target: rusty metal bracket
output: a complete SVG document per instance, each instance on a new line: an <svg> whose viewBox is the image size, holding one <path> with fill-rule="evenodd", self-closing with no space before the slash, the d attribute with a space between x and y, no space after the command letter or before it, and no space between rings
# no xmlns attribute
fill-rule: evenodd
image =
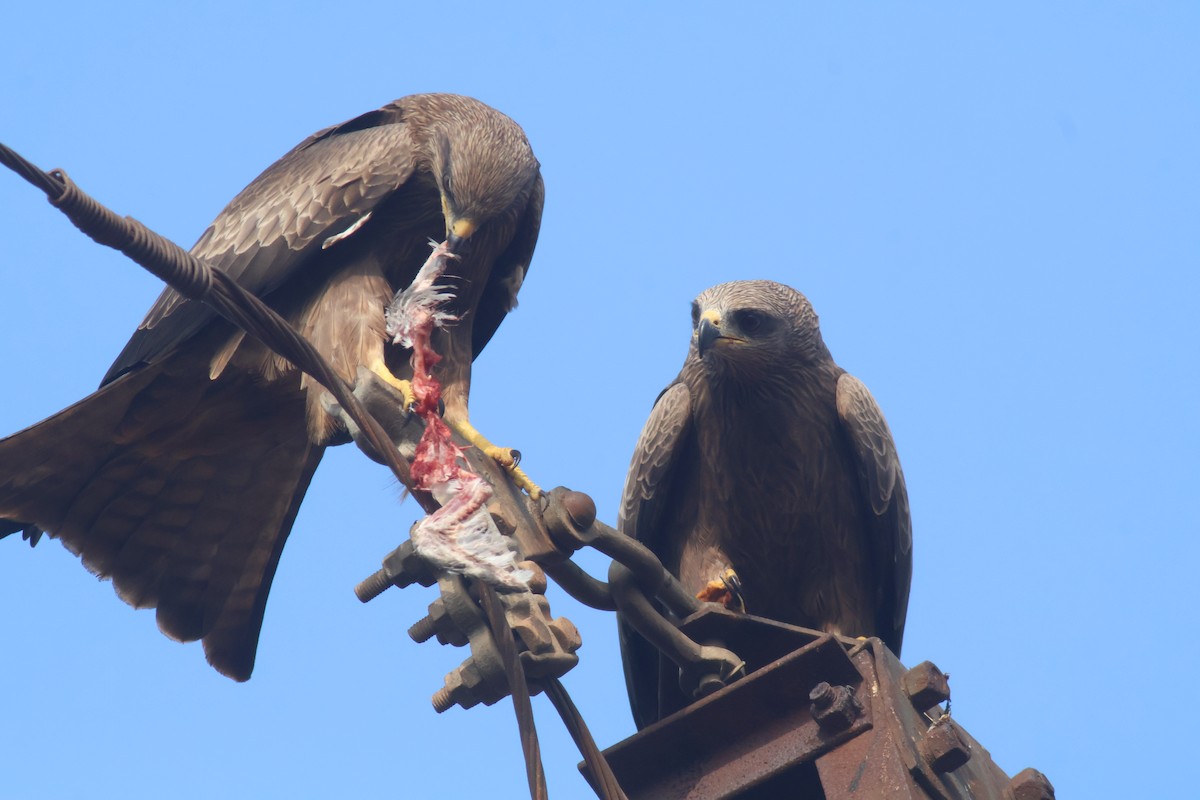
<svg viewBox="0 0 1200 800"><path fill-rule="evenodd" d="M724 798L789 780L791 771L872 726L868 688L838 640L825 634L737 682L648 727L604 752L629 800L695 797ZM814 718L809 697L814 688L823 683L849 687L863 711L842 731L829 732ZM760 792L759 796L802 796Z"/></svg>
<svg viewBox="0 0 1200 800"><path fill-rule="evenodd" d="M854 640L753 617L706 609L683 623L682 627L694 640L716 635L749 656L747 677L683 708L604 752L629 799L679 800L700 797L722 800L787 797L829 800L1053 800L1054 790L1043 774L1028 769L1009 779L979 743L931 701L939 692L945 676L930 663L907 671L878 639ZM933 694L925 692L932 677Z"/></svg>
<svg viewBox="0 0 1200 800"><path fill-rule="evenodd" d="M444 684L432 697L433 707L440 713L457 704L466 709L478 704L491 705L508 695L510 691L503 661L493 634L481 609L471 581L451 574L437 579L440 595L429 607L429 613L410 628L409 635L419 643L435 637L441 643L455 646L470 645L471 655L445 677ZM568 619L551 617L549 604L543 595L532 592L499 594L506 620L521 647L520 657L532 694L541 691L537 681L561 677L578 663L576 652L581 645L580 633ZM537 588L545 590L544 577Z"/></svg>

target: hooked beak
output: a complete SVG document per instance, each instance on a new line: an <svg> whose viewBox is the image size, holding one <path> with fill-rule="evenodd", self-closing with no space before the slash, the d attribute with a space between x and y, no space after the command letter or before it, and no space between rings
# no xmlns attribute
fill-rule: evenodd
<svg viewBox="0 0 1200 800"><path fill-rule="evenodd" d="M447 237L447 243L451 252L457 255L464 255L469 248L469 239L476 230L476 224L470 219L461 218L452 221L448 226Z"/></svg>
<svg viewBox="0 0 1200 800"><path fill-rule="evenodd" d="M715 311L710 309L703 312L699 321L697 329L697 345L698 353L702 358L706 351L710 349L721 336L720 315Z"/></svg>

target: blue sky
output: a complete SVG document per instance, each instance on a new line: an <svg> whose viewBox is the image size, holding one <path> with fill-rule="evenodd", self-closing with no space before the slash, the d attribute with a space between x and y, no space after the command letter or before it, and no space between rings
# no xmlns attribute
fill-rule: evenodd
<svg viewBox="0 0 1200 800"><path fill-rule="evenodd" d="M1200 15L1192 4L1017 3L990 10L955 4L602 6L455 3L434 14L426 4L200 4L25 4L11 16L0 67L0 139L46 168L63 167L94 196L188 247L240 187L307 134L414 91L474 94L523 124L542 163L548 192L542 236L520 303L476 365L471 416L494 440L519 447L535 480L589 492L612 522L629 456L655 395L675 374L686 351L691 297L718 281L764 277L791 284L811 297L836 360L871 386L895 433L911 496L917 550L903 661L932 660L953 675L954 713L1009 774L1036 765L1066 797L1180 796L1181 771L1162 767L1194 758L1185 724L1200 708L1165 675L1197 666L1198 466L1200 187ZM131 611L58 545L0 541L1 795L15 797L330 797L403 788L402 795L526 797L510 704L435 716L427 700L465 652L409 642L404 632L435 595L415 587L361 607L350 591L401 540L418 512L384 471L348 447L328 454L300 513L274 583L253 680L239 686L207 668L198 645L178 645L157 634L152 613ZM17 177L0 175L0 358L5 367L0 432L28 426L91 391L160 289L155 278L83 237ZM611 616L588 611L552 590L552 608L582 629L582 663L565 681L603 747L631 733ZM544 699L535 699L552 797L586 797L571 743ZM603 558L581 559L602 574Z"/></svg>

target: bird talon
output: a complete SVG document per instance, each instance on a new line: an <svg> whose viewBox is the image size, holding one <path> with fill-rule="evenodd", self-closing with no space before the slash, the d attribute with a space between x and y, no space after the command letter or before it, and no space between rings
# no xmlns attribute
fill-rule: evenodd
<svg viewBox="0 0 1200 800"><path fill-rule="evenodd" d="M520 451L513 449L499 447L489 444L481 449L490 457L496 461L509 475L514 484L520 489L526 491L532 499L537 500L541 498L541 490L518 465L520 461Z"/></svg>
<svg viewBox="0 0 1200 800"><path fill-rule="evenodd" d="M518 461L513 455L515 451L489 444L481 448L485 454L507 469L511 469L517 465Z"/></svg>
<svg viewBox="0 0 1200 800"><path fill-rule="evenodd" d="M520 489L528 493L532 499L537 500L542 496L542 491L519 466L521 459L521 452L515 449L498 447L490 442L465 419L450 423L461 436L499 464L509 475L514 484Z"/></svg>
<svg viewBox="0 0 1200 800"><path fill-rule="evenodd" d="M745 606L740 579L732 568L728 568L716 579L708 582L705 586L696 596L701 601L719 603L728 609L740 613L745 613Z"/></svg>
<svg viewBox="0 0 1200 800"><path fill-rule="evenodd" d="M539 486L530 479L526 473L514 464L505 468L515 484L521 489L527 492L530 498L536 501L542 497L542 491Z"/></svg>
<svg viewBox="0 0 1200 800"><path fill-rule="evenodd" d="M416 400L411 381L398 378L389 370L382 360L370 364L370 370L386 383L398 391L403 397L403 409L409 409L414 405Z"/></svg>

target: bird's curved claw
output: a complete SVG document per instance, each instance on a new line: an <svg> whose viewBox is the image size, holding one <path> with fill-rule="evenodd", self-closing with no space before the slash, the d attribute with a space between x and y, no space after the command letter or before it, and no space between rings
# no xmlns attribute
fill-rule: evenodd
<svg viewBox="0 0 1200 800"><path fill-rule="evenodd" d="M542 498L542 491L519 466L521 456L519 450L500 447L493 444L466 420L449 423L461 436L499 464L509 475L514 484L520 489L528 493L531 499L536 500Z"/></svg>
<svg viewBox="0 0 1200 800"><path fill-rule="evenodd" d="M727 568L718 578L707 583L696 596L700 601L719 603L729 610L745 614L745 605L741 582L735 571L731 568Z"/></svg>
<svg viewBox="0 0 1200 800"><path fill-rule="evenodd" d="M528 493L531 499L538 500L542 495L542 491L518 465L520 460L519 451L490 446L483 449L487 455L497 461L508 473L510 477L517 486Z"/></svg>

